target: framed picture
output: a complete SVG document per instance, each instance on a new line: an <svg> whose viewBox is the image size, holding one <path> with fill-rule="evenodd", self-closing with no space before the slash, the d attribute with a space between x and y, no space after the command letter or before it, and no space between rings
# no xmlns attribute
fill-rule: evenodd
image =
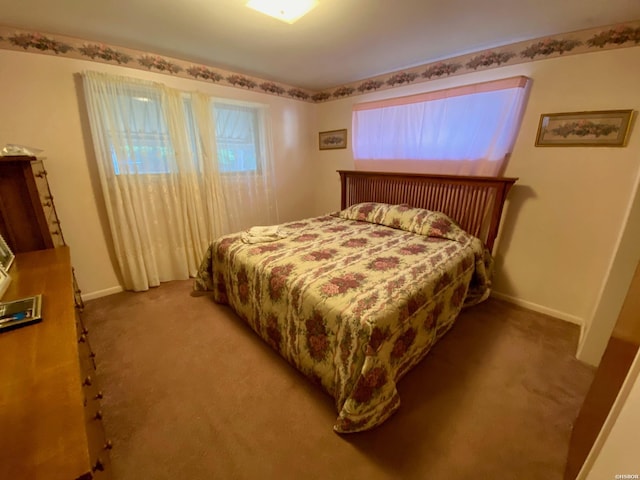
<svg viewBox="0 0 640 480"><path fill-rule="evenodd" d="M5 302L0 302L0 333L6 331L42 321L42 294Z"/></svg>
<svg viewBox="0 0 640 480"><path fill-rule="evenodd" d="M624 147L627 142L630 128L633 110L612 110L608 111L573 112L567 113L541 114L535 146L597 146Z"/></svg>
<svg viewBox="0 0 640 480"><path fill-rule="evenodd" d="M347 129L340 129L342 130L337 130L321 132L319 134L319 150L336 149L343 149L347 147Z"/></svg>
<svg viewBox="0 0 640 480"><path fill-rule="evenodd" d="M8 287L11 281L11 279L8 273L0 266L0 299L1 299Z"/></svg>
<svg viewBox="0 0 640 480"><path fill-rule="evenodd" d="M15 257L13 253L7 244L4 238L0 234L0 266L8 271Z"/></svg>

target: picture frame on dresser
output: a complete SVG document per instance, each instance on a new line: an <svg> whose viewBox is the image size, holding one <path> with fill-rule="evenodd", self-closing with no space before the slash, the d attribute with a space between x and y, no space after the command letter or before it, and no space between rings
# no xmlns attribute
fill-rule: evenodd
<svg viewBox="0 0 640 480"><path fill-rule="evenodd" d="M0 235L0 266L7 272L8 272L14 260L15 256L2 235Z"/></svg>
<svg viewBox="0 0 640 480"><path fill-rule="evenodd" d="M36 295L6 302L0 302L0 333L22 327L42 321L42 294Z"/></svg>
<svg viewBox="0 0 640 480"><path fill-rule="evenodd" d="M0 300L1 300L11 281L11 278L7 271L1 266L0 267Z"/></svg>

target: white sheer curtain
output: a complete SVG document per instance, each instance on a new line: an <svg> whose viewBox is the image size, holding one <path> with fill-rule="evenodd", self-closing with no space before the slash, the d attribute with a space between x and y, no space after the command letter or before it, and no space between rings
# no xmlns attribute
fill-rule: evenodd
<svg viewBox="0 0 640 480"><path fill-rule="evenodd" d="M502 173L505 161L511 152L519 129L526 102L530 82L525 76L506 79L416 95L354 105L352 118L353 136L352 146L357 168L361 169L454 174L468 174L494 176Z"/></svg>
<svg viewBox="0 0 640 480"><path fill-rule="evenodd" d="M224 195L230 206L228 212L228 220L233 231L238 231L257 225L267 225L275 223L278 219L277 201L274 188L275 180L273 171L271 133L269 118L269 110L267 106L220 99L214 99L212 105L218 143L218 161L224 173L221 177ZM235 165L229 172L229 165Z"/></svg>
<svg viewBox="0 0 640 480"><path fill-rule="evenodd" d="M239 181L231 174L223 174L219 169L214 108L214 100L200 93L186 94L161 84L87 71L82 78L98 167L117 260L125 289L141 291L165 281L188 278L194 275L210 242L218 236L250 225L256 219L243 216L241 212L254 209L251 202L260 203L258 210L263 213L262 203L271 201L270 175L244 174ZM236 192L230 192L229 183L232 176L239 187L256 192L253 196L244 196L241 204ZM261 222L277 221L277 209L271 205L267 214L260 218ZM269 152L267 148L259 161L265 164L263 172L270 172Z"/></svg>

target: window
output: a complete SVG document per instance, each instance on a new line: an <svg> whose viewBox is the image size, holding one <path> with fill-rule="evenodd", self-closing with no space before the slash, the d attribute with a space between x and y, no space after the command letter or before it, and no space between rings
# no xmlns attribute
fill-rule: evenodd
<svg viewBox="0 0 640 480"><path fill-rule="evenodd" d="M118 122L120 128L110 132L109 139L110 150L115 174L159 174L175 172L175 152L172 139L165 119L160 99L141 95L119 95L117 99L124 114ZM260 134L259 111L257 107L228 103L212 102L211 115L215 119L218 168L221 173L237 173L260 172ZM183 105L185 118L184 129L191 153L195 155L198 151L197 122L194 116L189 96L185 96Z"/></svg>
<svg viewBox="0 0 640 480"><path fill-rule="evenodd" d="M185 92L159 83L96 72L84 72L83 79L85 98L97 164L117 261L125 289L144 290L163 281L188 278L195 275L210 243L219 236L258 225L275 224L279 222L271 157L269 109L266 105L214 98L202 92Z"/></svg>
<svg viewBox="0 0 640 480"><path fill-rule="evenodd" d="M434 173L472 173L486 175L497 174L513 146L519 127L529 83L527 77L514 77L506 79L416 95L354 105L353 113L353 151L356 162L363 161L368 169L375 169L385 163L406 170L405 165L410 165L418 171L430 171ZM478 169L469 167L474 163L483 166Z"/></svg>
<svg viewBox="0 0 640 480"><path fill-rule="evenodd" d="M159 98L154 98L147 94L119 95L114 98L123 114L116 121L117 128L109 132L109 145L115 174L151 174L166 173L171 171L170 166L174 153L170 147L169 134Z"/></svg>
<svg viewBox="0 0 640 480"><path fill-rule="evenodd" d="M252 172L260 172L260 148L260 136L258 117L258 112L256 108L215 102L213 107L216 123L216 137L219 169L221 173Z"/></svg>

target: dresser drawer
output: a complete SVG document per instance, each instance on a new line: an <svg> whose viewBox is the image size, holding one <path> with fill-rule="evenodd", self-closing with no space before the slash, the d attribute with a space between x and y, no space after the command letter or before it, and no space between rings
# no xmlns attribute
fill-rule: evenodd
<svg viewBox="0 0 640 480"><path fill-rule="evenodd" d="M84 400L84 411L89 454L94 478L110 478L110 463L109 452L112 444L106 439L104 427L102 420L103 416L101 405L103 394L95 374L96 369L95 356L90 344L90 333L83 323L81 313L76 307L76 329L78 345L78 357L80 368L82 389Z"/></svg>
<svg viewBox="0 0 640 480"><path fill-rule="evenodd" d="M106 478L110 477L110 458L109 454L112 447L111 442L106 439L104 427L102 419L103 415L100 402L100 398L94 397L88 400L85 409L87 438L88 442L89 454L94 474L102 478Z"/></svg>
<svg viewBox="0 0 640 480"><path fill-rule="evenodd" d="M38 192L44 215L47 220L48 227L54 247L64 246L65 243L55 205L48 181L47 174L42 159L31 162L31 166L35 182Z"/></svg>

